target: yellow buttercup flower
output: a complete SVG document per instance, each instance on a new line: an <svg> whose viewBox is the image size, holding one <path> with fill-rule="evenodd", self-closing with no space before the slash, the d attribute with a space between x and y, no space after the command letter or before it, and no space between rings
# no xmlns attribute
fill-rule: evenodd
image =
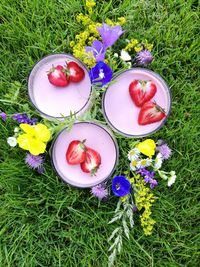
<svg viewBox="0 0 200 267"><path fill-rule="evenodd" d="M19 147L25 150L27 150L33 155L38 155L45 152L46 147L46 143L50 140L51 135L49 129L43 124L39 123L39 124L32 126L28 124L20 124L20 128L25 132L23 134L19 135L17 139L17 143L19 144Z"/></svg>
<svg viewBox="0 0 200 267"><path fill-rule="evenodd" d="M154 141L155 140L149 139L144 140L146 141L140 142L139 145L138 143L136 147L140 150L141 153L151 158L155 153L156 145Z"/></svg>

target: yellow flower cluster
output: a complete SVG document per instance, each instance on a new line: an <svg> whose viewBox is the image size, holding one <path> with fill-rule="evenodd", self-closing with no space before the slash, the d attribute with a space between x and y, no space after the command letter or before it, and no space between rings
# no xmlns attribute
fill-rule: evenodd
<svg viewBox="0 0 200 267"><path fill-rule="evenodd" d="M134 51L138 53L139 52L144 48L150 51L152 50L153 46L153 44L149 44L146 39L143 43L139 43L137 39L131 39L128 43L124 49L124 50L129 52L134 50Z"/></svg>
<svg viewBox="0 0 200 267"><path fill-rule="evenodd" d="M145 235L151 235L152 233L153 227L156 222L156 221L151 218L151 208L155 200L155 198L153 194L151 193L150 189L145 186L145 183L143 179L140 175L137 175L135 178L135 185L136 189L135 200L137 209L140 210L144 209L143 213L140 216L141 223Z"/></svg>
<svg viewBox="0 0 200 267"><path fill-rule="evenodd" d="M101 27L102 25L101 23L95 22L91 19L92 11L93 13L93 8L96 4L94 0L86 0L86 8L89 14L89 15L81 13L76 17L77 21L83 25L84 27L85 25L85 30L75 36L75 41L71 41L70 43L70 47L72 48L74 56L80 59L90 68L92 68L95 64L95 59L92 54L87 54L85 50L85 46L91 46L94 40L101 40L101 36L100 36L98 31L97 31L96 27ZM124 17L120 17L117 22L113 22L112 20L108 19L107 18L105 22L109 25L112 26L118 25L122 25L126 23L126 19Z"/></svg>
<svg viewBox="0 0 200 267"><path fill-rule="evenodd" d="M94 0L86 0L86 8L89 14L91 14L93 10L93 8L96 4Z"/></svg>

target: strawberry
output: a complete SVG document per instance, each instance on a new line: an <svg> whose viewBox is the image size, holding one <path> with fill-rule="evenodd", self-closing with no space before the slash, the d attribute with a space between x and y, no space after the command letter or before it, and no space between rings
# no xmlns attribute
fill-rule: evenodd
<svg viewBox="0 0 200 267"><path fill-rule="evenodd" d="M69 80L72 82L77 83L84 79L85 74L84 70L75 62L71 61L65 64L68 64L66 65L67 73L69 76Z"/></svg>
<svg viewBox="0 0 200 267"><path fill-rule="evenodd" d="M148 102L146 102L141 108L140 113L139 111L138 121L139 125L144 125L149 124L160 121L161 120L166 117L166 115L163 109L155 103L150 101Z"/></svg>
<svg viewBox="0 0 200 267"><path fill-rule="evenodd" d="M157 89L155 84L151 81L137 80L133 80L129 86L129 92L132 99L136 106L140 107L146 102L147 102L153 98L153 97L156 93Z"/></svg>
<svg viewBox="0 0 200 267"><path fill-rule="evenodd" d="M73 140L69 145L66 154L66 159L68 163L68 164L72 165L79 164L85 161L86 157L86 148L84 144L85 140L81 142L82 141L77 140Z"/></svg>
<svg viewBox="0 0 200 267"><path fill-rule="evenodd" d="M64 87L68 85L69 83L69 78L66 74L65 72L65 68L63 66L59 65L55 66L57 67L52 66L52 67L49 71L47 75L48 77L49 82L54 85L60 87Z"/></svg>
<svg viewBox="0 0 200 267"><path fill-rule="evenodd" d="M84 162L82 164L81 162L81 167L82 171L86 173L91 173L89 174L94 175L97 171L101 163L101 157L99 153L93 149L87 147L86 152L86 158Z"/></svg>

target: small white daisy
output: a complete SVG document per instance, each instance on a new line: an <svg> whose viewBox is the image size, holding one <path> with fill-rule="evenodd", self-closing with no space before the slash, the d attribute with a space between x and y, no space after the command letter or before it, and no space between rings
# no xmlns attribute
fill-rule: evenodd
<svg viewBox="0 0 200 267"><path fill-rule="evenodd" d="M138 158L140 154L140 152L138 148L133 148L133 149L129 151L128 156L128 158L130 161L138 159Z"/></svg>
<svg viewBox="0 0 200 267"><path fill-rule="evenodd" d="M136 167L137 165L137 160L133 160L133 162L132 160L130 164L130 168L133 172L134 171L138 168Z"/></svg>
<svg viewBox="0 0 200 267"><path fill-rule="evenodd" d="M117 58L119 57L118 53L114 53L114 57Z"/></svg>
<svg viewBox="0 0 200 267"><path fill-rule="evenodd" d="M9 146L14 147L17 145L17 139L14 137L8 137L7 140L7 144L8 142Z"/></svg>
<svg viewBox="0 0 200 267"><path fill-rule="evenodd" d="M130 61L131 59L131 55L130 57L129 53L124 50L121 50L121 53L120 58L124 61Z"/></svg>
<svg viewBox="0 0 200 267"><path fill-rule="evenodd" d="M161 168L163 162L163 158L161 153L158 153L155 160L155 165L154 166L157 170Z"/></svg>
<svg viewBox="0 0 200 267"><path fill-rule="evenodd" d="M137 162L137 169L147 167L151 165L152 161L152 159L148 158L144 159L141 159L141 160Z"/></svg>
<svg viewBox="0 0 200 267"><path fill-rule="evenodd" d="M175 183L176 177L175 171L171 171L170 174L171 175L168 180L168 187L169 187L173 184Z"/></svg>

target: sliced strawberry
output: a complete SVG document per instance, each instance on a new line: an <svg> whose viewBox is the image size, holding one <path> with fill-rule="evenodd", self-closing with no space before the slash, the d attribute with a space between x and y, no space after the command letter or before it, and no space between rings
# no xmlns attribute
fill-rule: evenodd
<svg viewBox="0 0 200 267"><path fill-rule="evenodd" d="M146 102L147 102L153 98L157 91L157 88L155 84L151 81L137 80L133 80L129 86L129 92L132 99L136 106L140 107Z"/></svg>
<svg viewBox="0 0 200 267"><path fill-rule="evenodd" d="M72 82L77 83L81 81L85 77L85 73L83 69L75 62L71 61L71 62L66 63L66 67L67 73L69 76L69 80Z"/></svg>
<svg viewBox="0 0 200 267"><path fill-rule="evenodd" d="M86 148L84 144L85 140L81 142L82 141L77 140L73 140L69 145L66 154L66 159L68 163L68 164L72 165L79 164L85 161L86 157L86 151L85 153Z"/></svg>
<svg viewBox="0 0 200 267"><path fill-rule="evenodd" d="M49 71L47 75L48 77L49 82L55 86L62 87L64 87L68 85L69 83L69 78L66 74L65 72L65 68L63 66L59 65L55 66L57 67L52 66L52 67Z"/></svg>
<svg viewBox="0 0 200 267"><path fill-rule="evenodd" d="M144 125L149 124L160 121L164 118L166 117L165 111L159 106L154 102L148 101L150 102L146 102L141 108L140 113L139 111L138 121L139 125Z"/></svg>
<svg viewBox="0 0 200 267"><path fill-rule="evenodd" d="M81 162L81 167L82 171L86 173L91 173L89 174L94 175L97 171L101 163L101 157L99 153L93 149L92 149L88 147L86 149L86 158L84 162L82 164Z"/></svg>

